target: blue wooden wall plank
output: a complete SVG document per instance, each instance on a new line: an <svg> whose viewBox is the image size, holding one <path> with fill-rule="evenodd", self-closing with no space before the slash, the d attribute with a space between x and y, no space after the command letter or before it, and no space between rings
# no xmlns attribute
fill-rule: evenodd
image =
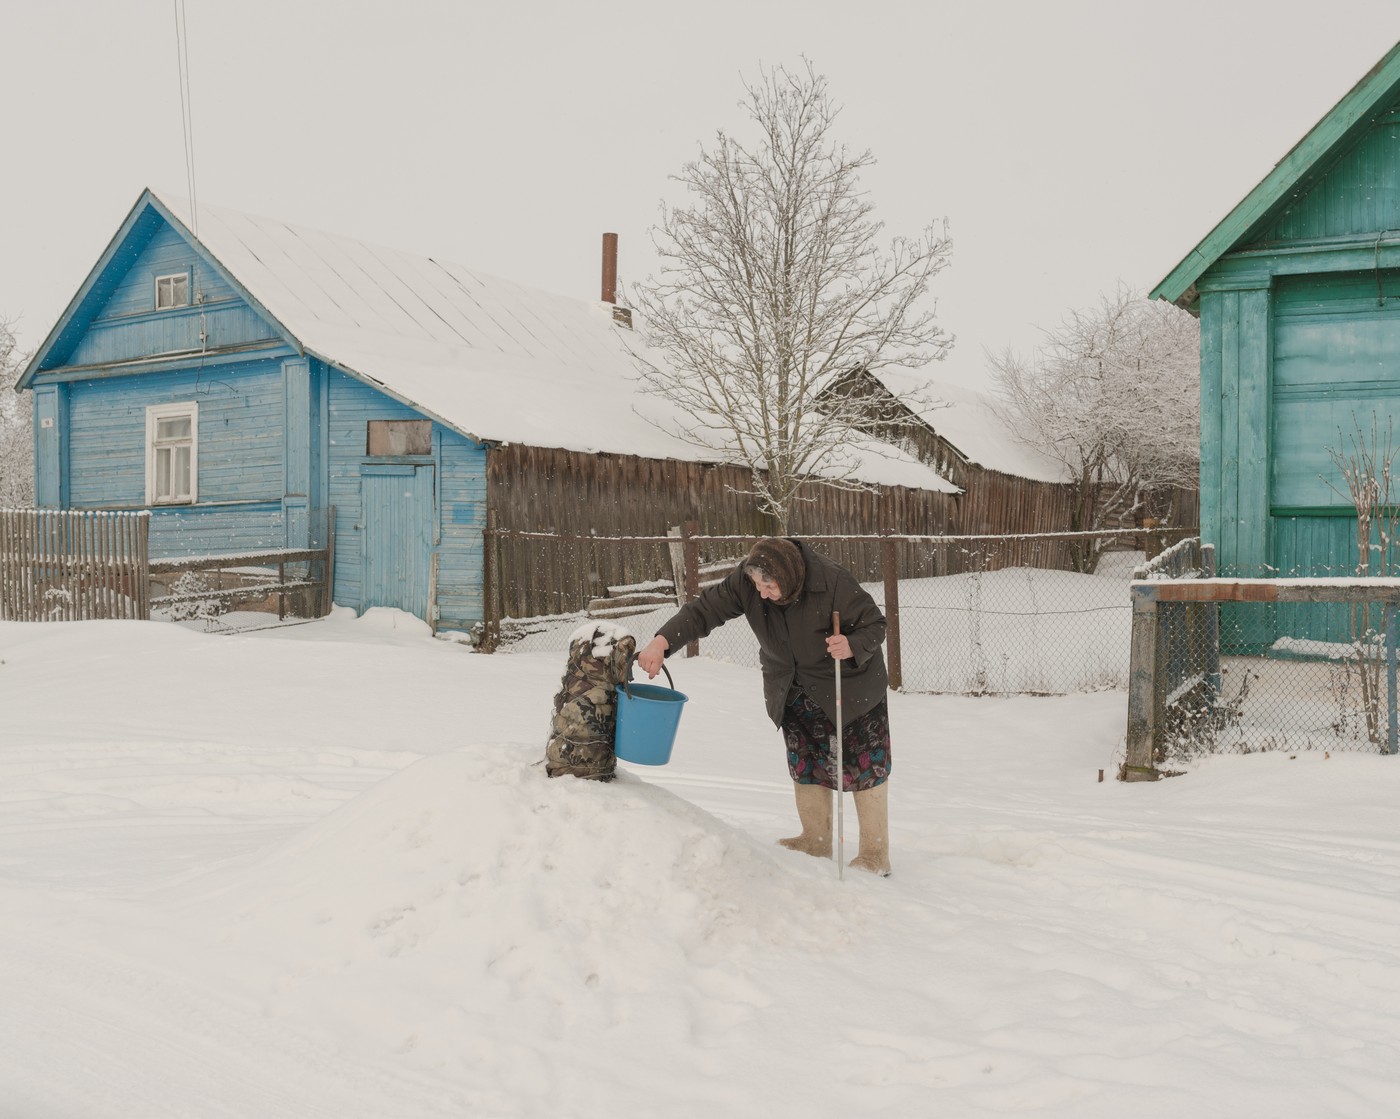
<svg viewBox="0 0 1400 1119"><path fill-rule="evenodd" d="M367 425L370 420L424 419L417 411L340 372L326 369L326 433L328 502L337 508L337 531L335 597L338 604L363 607L363 510L361 486L361 468L372 461L367 455ZM482 529L486 515L485 448L460 435L435 426L434 439L439 531L439 563L438 586L439 624L444 628L466 628L481 619Z"/></svg>
<svg viewBox="0 0 1400 1119"><path fill-rule="evenodd" d="M260 314L240 301L167 310L96 325L76 345L67 364L83 366L124 362L147 356L210 350L276 340L278 333Z"/></svg>
<svg viewBox="0 0 1400 1119"><path fill-rule="evenodd" d="M313 486L311 440L314 426L313 417L312 381L309 361L303 358L287 360L282 363L284 414L283 420L284 500L288 547L309 547L310 523L310 500Z"/></svg>
<svg viewBox="0 0 1400 1119"><path fill-rule="evenodd" d="M162 223L160 229L153 233L96 318L100 321L114 317L154 310L155 277L181 272L191 273L191 295L203 291L207 303L233 298L235 293L217 272L199 260L194 248L169 225Z"/></svg>
<svg viewBox="0 0 1400 1119"><path fill-rule="evenodd" d="M442 512L442 542L439 547L439 627L446 629L466 629L484 617L482 596L484 563L483 535L487 497L485 448L454 432L444 432L442 440L441 474Z"/></svg>
<svg viewBox="0 0 1400 1119"><path fill-rule="evenodd" d="M280 500L283 495L283 436L284 410L280 361L267 361L220 367L217 371L185 371L71 383L68 433L71 506L78 508L133 507L145 502L145 414L149 405L193 400L199 404L199 496L201 503Z"/></svg>
<svg viewBox="0 0 1400 1119"><path fill-rule="evenodd" d="M248 306L212 267L198 262L194 249L171 226L163 224L137 255L106 301L96 309L84 333L64 360L66 365L87 365L119 362L157 354L226 347L279 338L276 328L254 309ZM192 297L202 294L203 300L184 308L155 311L155 277L189 271Z"/></svg>
<svg viewBox="0 0 1400 1119"><path fill-rule="evenodd" d="M68 392L67 385L41 386L34 390L33 424L35 455L35 503L38 508L62 508L66 498L66 464L64 452L64 434L68 429L66 404Z"/></svg>
<svg viewBox="0 0 1400 1119"><path fill-rule="evenodd" d="M193 507L163 507L153 510L150 534L150 549L153 558L160 558L269 550L283 547L286 533L281 502L241 505L204 505Z"/></svg>

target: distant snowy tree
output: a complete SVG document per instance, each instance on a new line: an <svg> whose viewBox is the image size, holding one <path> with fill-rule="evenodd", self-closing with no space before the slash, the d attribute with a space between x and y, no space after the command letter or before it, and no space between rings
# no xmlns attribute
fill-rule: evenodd
<svg viewBox="0 0 1400 1119"><path fill-rule="evenodd" d="M0 319L0 508L27 507L33 504L33 442L31 426L31 401L28 393L16 394L13 389L24 364L10 323Z"/></svg>
<svg viewBox="0 0 1400 1119"><path fill-rule="evenodd" d="M1141 510L1154 487L1195 487L1199 472L1199 327L1196 318L1166 302L1145 300L1122 287L1092 308L1072 311L1030 360L1007 351L991 358L1001 416L1020 441L1064 463L1075 490L1075 529L1085 531L1115 526ZM1084 570L1091 570L1099 549L1089 547L1081 556Z"/></svg>
<svg viewBox="0 0 1400 1119"><path fill-rule="evenodd" d="M691 197L688 205L664 209L653 236L662 260L660 275L631 291L648 342L667 359L664 366L642 359L644 389L673 401L689 417L674 432L697 446L719 452L751 469L753 492L783 530L805 479L820 472L825 484L857 488L849 445L869 418L857 397L833 397L818 406L817 398L834 378L853 369L920 365L942 357L951 344L925 300L930 280L949 264L951 246L945 224L930 225L919 238L894 237L886 250L877 242L882 230L858 174L875 161L868 150L853 154L831 137L839 109L830 99L826 80L807 63L796 71L777 66L745 89L743 107L753 139L718 132L714 144L675 176Z"/></svg>

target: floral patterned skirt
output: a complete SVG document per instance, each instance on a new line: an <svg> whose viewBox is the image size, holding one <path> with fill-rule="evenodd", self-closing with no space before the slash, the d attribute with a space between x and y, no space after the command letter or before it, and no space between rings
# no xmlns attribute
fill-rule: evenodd
<svg viewBox="0 0 1400 1119"><path fill-rule="evenodd" d="M818 704L799 692L786 706L781 727L786 744L789 772L794 782L834 788L831 772L835 747L835 726ZM877 705L844 726L842 735L843 787L846 791L862 791L884 783L891 770L891 750L887 702L883 698Z"/></svg>

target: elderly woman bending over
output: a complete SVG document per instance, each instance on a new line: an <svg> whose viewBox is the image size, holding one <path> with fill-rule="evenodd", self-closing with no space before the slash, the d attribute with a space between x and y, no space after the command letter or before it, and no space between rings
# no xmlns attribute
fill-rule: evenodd
<svg viewBox="0 0 1400 1119"><path fill-rule="evenodd" d="M881 648L887 624L881 611L851 573L797 539L771 538L760 540L734 572L680 609L637 655L637 661L650 678L657 676L666 655L743 615L758 639L767 711L784 736L802 834L778 841L786 847L819 857L830 857L836 707L835 660L841 661L843 723L843 789L853 791L860 832L859 852L849 865L883 875L890 874L887 793L891 756L886 696L888 679ZM840 615L840 633L832 633L832 612Z"/></svg>

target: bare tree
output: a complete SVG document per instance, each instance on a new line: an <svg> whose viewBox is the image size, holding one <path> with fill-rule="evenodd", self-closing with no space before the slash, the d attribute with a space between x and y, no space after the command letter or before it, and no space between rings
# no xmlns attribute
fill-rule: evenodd
<svg viewBox="0 0 1400 1119"><path fill-rule="evenodd" d="M1382 435L1376 413L1372 411L1369 436L1356 416L1352 415L1354 430L1343 440L1339 430L1339 448L1329 448L1329 455L1346 489L1329 480L1329 487L1349 500L1356 512L1357 575L1363 577L1393 577L1400 548L1400 516L1394 484L1397 452L1392 419ZM1384 699L1386 653L1381 612L1369 603L1352 603L1349 610L1353 652L1342 665L1347 678L1355 670L1361 686L1361 705L1370 742L1379 744L1386 729L1387 712Z"/></svg>
<svg viewBox="0 0 1400 1119"><path fill-rule="evenodd" d="M816 405L823 388L845 371L921 365L942 357L952 343L924 301L930 280L949 263L951 244L944 224L931 225L917 238L896 237L882 250L872 204L859 186L859 173L875 161L868 150L853 154L831 137L840 108L832 103L825 80L807 63L797 71L779 67L763 73L740 104L756 134L751 142L718 131L714 144L675 176L692 198L686 207L666 208L652 236L662 259L659 275L630 293L640 313L647 340L664 362L641 359L643 388L677 404L687 419L675 425L674 434L750 468L754 493L785 532L791 506L806 480L859 489L851 446L865 417L860 400L849 395Z"/></svg>
<svg viewBox="0 0 1400 1119"><path fill-rule="evenodd" d="M1044 346L1029 360L1008 351L990 358L1001 417L1018 439L1064 464L1075 491L1073 530L1086 531L1115 526L1143 510L1148 494L1157 487L1195 487L1199 476L1199 326L1194 317L1165 302L1144 300L1123 287L1090 309L1072 311L1057 330L1047 331ZM1082 548L1078 559L1081 570L1092 570L1102 547Z"/></svg>
<svg viewBox="0 0 1400 1119"><path fill-rule="evenodd" d="M10 322L0 320L0 508L27 507L33 504L33 439L31 425L31 401L28 394L15 394L14 386L24 365Z"/></svg>

